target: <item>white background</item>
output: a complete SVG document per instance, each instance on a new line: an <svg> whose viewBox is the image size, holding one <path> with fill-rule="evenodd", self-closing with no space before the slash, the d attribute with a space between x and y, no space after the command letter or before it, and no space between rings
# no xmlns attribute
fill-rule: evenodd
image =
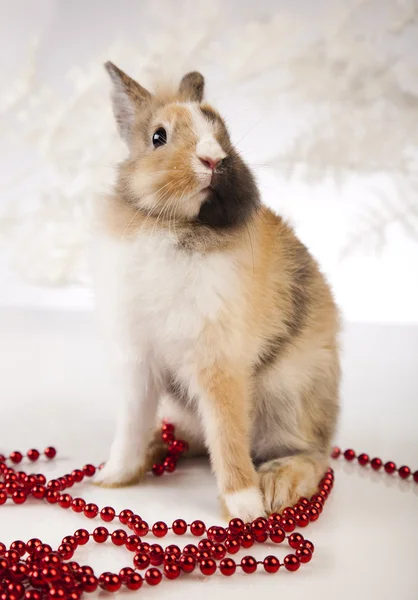
<svg viewBox="0 0 418 600"><path fill-rule="evenodd" d="M123 155L111 118L106 77L100 63L111 58L132 74L151 75L159 48L168 51L167 70L201 69L207 77L208 95L226 114L232 135L259 178L265 201L292 221L329 276L346 321L342 342L343 375L341 420L337 443L418 469L418 251L415 216L416 196L410 201L394 191L393 173L406 146L416 149L418 124L414 125L417 79L416 1L349 2L265 0L223 2L218 15L214 2L143 2L132 0L35 0L0 0L0 407L0 452L56 444L60 453L56 464L47 468L54 477L89 461L98 463L105 459L111 440L117 406L117 392L109 387L108 370L90 310L93 305L84 263L85 208L93 194L105 192L113 176L113 163ZM317 547L313 562L294 574L202 578L197 576L137 592L145 598L240 598L269 597L377 600L416 600L418 593L418 486L350 465L337 464L335 489L322 518L305 532ZM368 91L377 101L398 98L379 117L377 132L371 138L374 111L365 111L356 129L345 113L358 115L352 92L328 119L338 153L318 148L319 177L306 178L299 168L305 157L312 163L317 153L308 150L324 132L313 127L305 149L291 152L299 127L316 123L315 81L333 103L333 78L322 77L330 52L349 60L361 81L372 79L369 68L376 55L358 55L353 39L371 35L371 46L385 63L395 62L411 95L405 100L391 79L378 80ZM203 518L209 525L220 521L214 479L205 463L189 463L172 475L124 490L103 490L84 483L76 493L102 506L131 507L149 521ZM92 531L94 524L54 507L28 505L17 507L8 503L0 509L0 539L5 542L37 536L56 546L63 536L85 525ZM128 563L127 553L107 546L79 552L75 558L100 570L116 570ZM292 42L308 71L297 79L295 98L305 103L302 108L278 89ZM331 29L338 32L325 47L323 60L310 63L309 39ZM190 39L205 32L204 51L188 52ZM352 163L341 182L335 165L347 160ZM342 12L358 4L362 15L341 19ZM258 558L277 551L271 548L250 549ZM293 155L297 163L291 179L286 176ZM351 133L361 136L362 143L351 146ZM401 36L389 33L404 23ZM376 156L375 170L365 166ZM342 61L334 76L338 85ZM407 170L406 181L415 176Z"/></svg>

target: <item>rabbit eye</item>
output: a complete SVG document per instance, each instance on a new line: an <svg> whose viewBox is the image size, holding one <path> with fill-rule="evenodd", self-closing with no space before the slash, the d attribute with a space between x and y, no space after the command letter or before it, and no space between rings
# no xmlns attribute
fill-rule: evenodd
<svg viewBox="0 0 418 600"><path fill-rule="evenodd" d="M167 143L167 134L165 129L161 127L155 131L155 132L152 137L152 141L154 148L160 147L161 146Z"/></svg>

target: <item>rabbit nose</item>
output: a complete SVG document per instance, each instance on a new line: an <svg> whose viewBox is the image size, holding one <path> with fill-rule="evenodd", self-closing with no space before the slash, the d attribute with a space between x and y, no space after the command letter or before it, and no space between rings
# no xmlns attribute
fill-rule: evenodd
<svg viewBox="0 0 418 600"><path fill-rule="evenodd" d="M213 158L205 156L199 156L198 158L203 165L213 171L215 170L217 165L221 162L221 158Z"/></svg>

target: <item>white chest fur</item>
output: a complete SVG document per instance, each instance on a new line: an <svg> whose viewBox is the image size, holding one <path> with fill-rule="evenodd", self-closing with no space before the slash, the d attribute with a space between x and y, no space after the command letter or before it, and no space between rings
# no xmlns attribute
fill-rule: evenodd
<svg viewBox="0 0 418 600"><path fill-rule="evenodd" d="M206 255L186 251L176 247L174 238L167 232L148 232L130 240L113 240L103 237L98 243L98 303L104 312L103 317L116 334L120 333L136 346L153 354L157 359L176 369L183 363L185 357L195 351L205 327L218 321L229 311L239 310L239 297L241 293L234 255L224 252L213 252Z"/></svg>

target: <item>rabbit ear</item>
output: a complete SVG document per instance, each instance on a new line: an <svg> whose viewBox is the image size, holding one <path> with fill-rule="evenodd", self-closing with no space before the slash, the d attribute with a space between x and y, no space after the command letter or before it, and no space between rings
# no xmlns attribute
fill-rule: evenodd
<svg viewBox="0 0 418 600"><path fill-rule="evenodd" d="M180 83L179 90L180 95L183 100L195 102L202 102L204 91L204 77L198 72L194 71L186 74L182 79Z"/></svg>
<svg viewBox="0 0 418 600"><path fill-rule="evenodd" d="M109 61L105 63L105 67L111 78L113 85L112 101L113 103L113 110L121 137L129 144L136 113L144 103L151 99L151 94L111 62Z"/></svg>

